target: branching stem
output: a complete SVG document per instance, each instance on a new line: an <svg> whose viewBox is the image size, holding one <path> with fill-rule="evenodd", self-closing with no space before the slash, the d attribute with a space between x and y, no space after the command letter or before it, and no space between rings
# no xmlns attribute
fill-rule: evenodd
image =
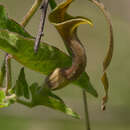
<svg viewBox="0 0 130 130"><path fill-rule="evenodd" d="M5 64L6 76L5 74L6 78L5 76L6 80L6 84L5 87L6 85L5 90L8 95L8 91L11 87L11 58L9 54L7 53L6 52L5 60ZM28 23L39 7L42 1L43 0L35 0L35 1L32 7L28 12L23 19L23 22L22 20L21 24L24 28Z"/></svg>

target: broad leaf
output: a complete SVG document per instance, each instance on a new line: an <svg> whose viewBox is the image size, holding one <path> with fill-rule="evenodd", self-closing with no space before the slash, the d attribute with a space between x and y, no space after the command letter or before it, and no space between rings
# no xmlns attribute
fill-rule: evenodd
<svg viewBox="0 0 130 130"><path fill-rule="evenodd" d="M34 40L24 38L16 34L10 33L5 31L4 36L1 35L1 37L0 48L6 52L7 52L13 55L13 56L17 61L21 63L25 66L29 68L47 75L51 73L55 68L60 67L67 67L71 66L71 57L68 56L56 48L45 43L40 43L42 44L37 55L33 53L33 50ZM4 27L1 23L0 29L7 29L11 31L12 32L16 32L21 35L25 37L32 37L28 34L26 34L27 32L18 24L12 20L7 17L4 7L1 4L0 7L1 11L0 16L0 21L11 21L12 25L14 22L16 25L12 27L11 28L8 24L8 22L4 22ZM87 74L83 73L81 76L74 84L79 86L79 87L83 88L93 95L93 96L97 97L97 93L96 91L91 84L89 80L89 78ZM6 41L6 42L3 41L7 40ZM84 83L84 84L82 83L83 81ZM23 43L25 42L26 44ZM28 43L29 41L29 45ZM31 42L31 46L30 44ZM21 30L23 31L20 31Z"/></svg>
<svg viewBox="0 0 130 130"><path fill-rule="evenodd" d="M16 80L16 84L14 88L15 88L16 92L16 96L19 97L23 96L28 99L29 99L29 89L28 91L29 87L25 78L24 68L22 68L20 72L20 74L17 81Z"/></svg>
<svg viewBox="0 0 130 130"><path fill-rule="evenodd" d="M61 68L66 67L71 65L71 57L68 56L64 53L55 47L49 45L45 43L41 43L41 45L37 54L34 53L33 48L35 40L25 38L17 34L16 34L3 30L4 31L0 31L0 49L1 49L8 53L12 55L14 59L22 64L27 67L33 70L47 75L51 73L55 68L59 67ZM86 74L84 74L73 84L79 85L90 93L95 96L97 96L97 93L95 89L90 85L89 85L90 87L87 86L89 84L86 82L90 80ZM87 84L83 84L86 86L84 86L83 87L81 81Z"/></svg>

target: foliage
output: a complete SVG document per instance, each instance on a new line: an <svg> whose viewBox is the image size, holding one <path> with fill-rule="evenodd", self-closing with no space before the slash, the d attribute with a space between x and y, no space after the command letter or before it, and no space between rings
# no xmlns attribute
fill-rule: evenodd
<svg viewBox="0 0 130 130"><path fill-rule="evenodd" d="M45 75L49 76L58 68L67 68L71 66L73 61L73 56L70 49L66 46L70 54L70 56L66 54L57 48L45 42L41 42L38 50L37 55L34 51L35 38L25 30L23 26L19 24L14 20L8 17L3 5L0 5L0 49L6 53L12 56L11 57L24 66L30 69ZM53 109L61 111L76 118L80 117L74 112L64 103L62 99L53 93L46 81L46 79L42 85L37 84L39 83L34 83L29 85L26 79L24 68L22 68L14 86L11 86L11 89L8 90L8 85L4 87L4 79L8 77L7 68L7 64L4 59L3 66L1 67L0 80L0 107L6 107L13 103L17 102L32 108L40 105L49 107ZM63 2L55 7L56 5L53 0L50 0L50 5L54 8L49 15L49 19L50 23L54 25L61 36L64 42L70 43L74 35L76 36L75 40L79 40L77 36L77 27L81 24L86 24L93 25L91 20L87 18L81 17L73 17L67 13L67 9L73 0L67 0ZM98 95L91 83L88 75L84 70L76 79L72 80L67 80L67 84L62 85L65 87L71 83L79 87L97 98ZM107 19L109 23L111 32L110 43L110 47L106 58L104 64L104 69L103 82L106 89L106 96L104 99L103 106L107 102L108 82L106 75L106 70L111 61L113 49L113 44L112 35L111 24L108 19ZM94 0L90 1L94 3L104 12L104 8ZM106 18L108 18L105 12ZM9 82L6 79L5 82ZM58 88L61 89L61 87Z"/></svg>

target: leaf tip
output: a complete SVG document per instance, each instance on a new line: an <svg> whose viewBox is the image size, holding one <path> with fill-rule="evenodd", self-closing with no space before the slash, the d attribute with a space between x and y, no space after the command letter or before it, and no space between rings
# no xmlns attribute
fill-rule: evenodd
<svg viewBox="0 0 130 130"><path fill-rule="evenodd" d="M73 112L71 108L66 108L65 114L66 112L66 114L71 116L76 119L80 119L80 116L75 112Z"/></svg>

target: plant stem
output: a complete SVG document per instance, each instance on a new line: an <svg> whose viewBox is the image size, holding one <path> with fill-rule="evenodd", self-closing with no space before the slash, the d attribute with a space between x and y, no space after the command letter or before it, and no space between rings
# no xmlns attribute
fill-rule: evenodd
<svg viewBox="0 0 130 130"><path fill-rule="evenodd" d="M42 0L35 0L35 1L31 8L28 12L24 17L22 22L21 23L21 24L24 28L28 23L37 10L40 6L42 2Z"/></svg>
<svg viewBox="0 0 130 130"><path fill-rule="evenodd" d="M6 76L5 74L6 78L5 76L6 80L6 89L5 87L6 91L5 89L7 95L8 93L8 91L11 87L12 82L11 79L11 59L10 55L6 53L5 60L5 64ZM26 15L24 17L22 22L21 23L21 24L24 28L28 23L37 10L41 4L42 0L35 0L34 4L33 5Z"/></svg>
<svg viewBox="0 0 130 130"><path fill-rule="evenodd" d="M6 75L6 70L5 70L5 57L1 67L1 70L0 70L0 88L3 88L3 82L4 82L5 76ZM6 56L5 56L6 57Z"/></svg>
<svg viewBox="0 0 130 130"><path fill-rule="evenodd" d="M86 130L91 130L90 125L89 115L88 108L87 97L86 92L87 91L83 90L83 96L84 106L85 118Z"/></svg>
<svg viewBox="0 0 130 130"><path fill-rule="evenodd" d="M35 53L37 53L40 42L41 38L43 35L44 28L46 16L48 5L49 0L44 0L44 1L41 7L42 12L41 17L39 29L39 31L36 38L35 43L34 49Z"/></svg>
<svg viewBox="0 0 130 130"><path fill-rule="evenodd" d="M6 83L5 87L6 85L6 91L5 89L7 95L8 93L8 91L11 87L12 82L11 79L11 58L9 54L7 53L6 52L5 60L5 64L6 76L5 74L6 78Z"/></svg>

